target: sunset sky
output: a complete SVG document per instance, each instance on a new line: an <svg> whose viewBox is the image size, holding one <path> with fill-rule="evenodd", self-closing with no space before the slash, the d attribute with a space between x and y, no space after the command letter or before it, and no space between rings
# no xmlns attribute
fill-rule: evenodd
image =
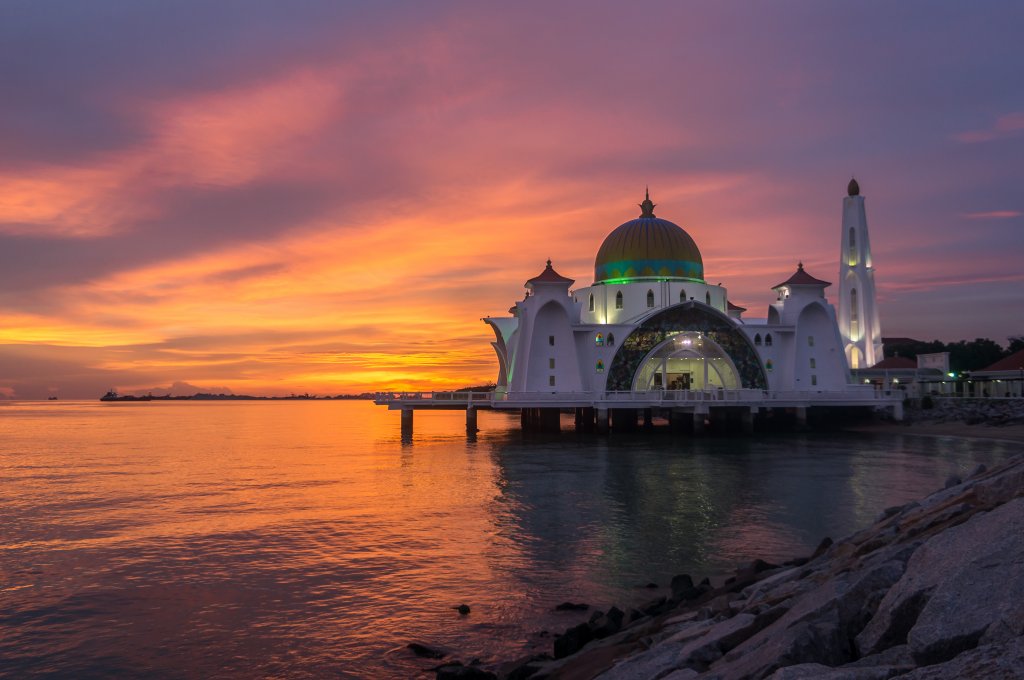
<svg viewBox="0 0 1024 680"><path fill-rule="evenodd" d="M731 300L764 317L773 284L789 276L800 259L815 277L837 281L841 200L852 173L866 197L884 335L949 340L1024 335L1024 4L1018 2L552 3L261 1L39 2L8 0L0 12L0 398L96 397L112 386L126 392L173 385L258 394L357 392L382 388L448 388L494 380L497 370L483 316L503 315L549 256L559 272L587 286L600 242L613 227L636 216L647 184L661 216L687 229L702 250L707 280L728 286Z"/></svg>

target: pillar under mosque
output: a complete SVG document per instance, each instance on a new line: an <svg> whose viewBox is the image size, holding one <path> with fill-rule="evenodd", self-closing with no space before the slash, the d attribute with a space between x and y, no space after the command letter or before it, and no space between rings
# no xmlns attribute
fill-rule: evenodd
<svg viewBox="0 0 1024 680"><path fill-rule="evenodd" d="M414 410L411 408L403 408L401 411L401 434L403 438L408 438L412 436L413 432L413 418Z"/></svg>

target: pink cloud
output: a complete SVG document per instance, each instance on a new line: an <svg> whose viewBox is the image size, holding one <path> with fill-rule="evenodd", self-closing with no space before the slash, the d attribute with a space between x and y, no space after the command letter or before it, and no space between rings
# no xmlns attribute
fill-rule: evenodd
<svg viewBox="0 0 1024 680"><path fill-rule="evenodd" d="M967 213L960 215L967 219L1009 219L1022 216L1021 211L1005 210Z"/></svg>
<svg viewBox="0 0 1024 680"><path fill-rule="evenodd" d="M1024 112L1015 112L998 117L992 126L986 129L967 131L954 135L954 139L966 143L975 143L991 141L1015 135L1024 130Z"/></svg>

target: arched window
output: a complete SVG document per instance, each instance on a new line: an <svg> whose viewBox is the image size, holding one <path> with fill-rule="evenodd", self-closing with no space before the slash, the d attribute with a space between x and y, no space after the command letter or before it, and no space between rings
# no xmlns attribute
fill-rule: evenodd
<svg viewBox="0 0 1024 680"><path fill-rule="evenodd" d="M772 346L772 336L769 332L765 337L764 342L765 346Z"/></svg>
<svg viewBox="0 0 1024 680"><path fill-rule="evenodd" d="M849 231L849 246L850 256L851 260L854 259L856 252L856 239L855 230L852 226Z"/></svg>
<svg viewBox="0 0 1024 680"><path fill-rule="evenodd" d="M610 332L607 337L607 345L610 346L614 346L615 342L614 335Z"/></svg>
<svg viewBox="0 0 1024 680"><path fill-rule="evenodd" d="M710 306L711 304L711 299L710 292L707 292L706 295L706 304Z"/></svg>
<svg viewBox="0 0 1024 680"><path fill-rule="evenodd" d="M754 343L757 347L762 345L762 338L760 334L759 333L755 335L754 339Z"/></svg>
<svg viewBox="0 0 1024 680"><path fill-rule="evenodd" d="M595 309L595 302L593 293L592 292L589 296L589 311L593 312Z"/></svg>
<svg viewBox="0 0 1024 680"><path fill-rule="evenodd" d="M595 345L598 346L602 346L606 343L605 342L603 334L599 333L597 333L595 337Z"/></svg>
<svg viewBox="0 0 1024 680"><path fill-rule="evenodd" d="M773 369L773 363L770 359L766 361L765 366L767 371L771 372Z"/></svg>
<svg viewBox="0 0 1024 680"><path fill-rule="evenodd" d="M615 309L623 309L623 296L621 291L616 292L615 305Z"/></svg>
<svg viewBox="0 0 1024 680"><path fill-rule="evenodd" d="M815 369L816 367L816 362L815 358L811 357L809 360L809 364L811 369Z"/></svg>
<svg viewBox="0 0 1024 680"><path fill-rule="evenodd" d="M687 299L685 290L681 290L679 294L679 302L681 303L686 302Z"/></svg>
<svg viewBox="0 0 1024 680"><path fill-rule="evenodd" d="M646 304L648 308L653 308L655 300L653 290L649 289L647 293L646 300Z"/></svg>
<svg viewBox="0 0 1024 680"><path fill-rule="evenodd" d="M596 364L596 371L599 372L603 372L605 369L604 364L602 360L598 360Z"/></svg>
<svg viewBox="0 0 1024 680"><path fill-rule="evenodd" d="M850 338L856 340L860 338L859 327L859 314L856 288L852 288L850 292Z"/></svg>
<svg viewBox="0 0 1024 680"><path fill-rule="evenodd" d="M808 341L808 346L813 347L814 345L814 337L810 335L809 335L807 339Z"/></svg>

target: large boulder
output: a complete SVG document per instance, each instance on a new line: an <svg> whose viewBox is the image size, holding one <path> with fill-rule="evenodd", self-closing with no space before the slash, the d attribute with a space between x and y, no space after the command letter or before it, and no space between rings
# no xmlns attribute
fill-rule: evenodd
<svg viewBox="0 0 1024 680"><path fill-rule="evenodd" d="M932 664L948 660L960 652L976 646L990 627L994 635L1002 629L1009 636L1024 634L1024 523L1024 499L1018 498L990 512L976 515L965 523L948 529L925 542L911 557L904 575L882 600L877 613L856 640L861 655L873 654L906 641L917 663Z"/></svg>
<svg viewBox="0 0 1024 680"><path fill-rule="evenodd" d="M962 653L947 662L923 667L903 675L898 676L899 680L1024 680L1024 638L1019 638L1002 644L984 645Z"/></svg>
<svg viewBox="0 0 1024 680"><path fill-rule="evenodd" d="M781 618L735 648L722 659L712 665L710 677L735 678L763 678L782 667L806 663L816 663L832 666L842 665L854 658L851 640L863 627L884 595L903 573L905 565L901 560L894 559L878 564L867 564L859 571L842 573L831 578L813 590L802 595Z"/></svg>

